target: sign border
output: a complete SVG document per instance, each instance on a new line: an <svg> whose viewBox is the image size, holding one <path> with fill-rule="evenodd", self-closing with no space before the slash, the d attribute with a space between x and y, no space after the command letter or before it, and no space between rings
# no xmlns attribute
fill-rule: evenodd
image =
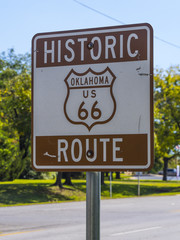
<svg viewBox="0 0 180 240"><path fill-rule="evenodd" d="M32 39L32 59L31 64L32 70L31 74L32 78L31 87L32 85L31 98L31 119L32 117L31 126L31 158L32 168L37 171L49 172L53 171L66 172L70 172L93 171L119 171L123 170L123 171L127 170L132 171L147 171L151 169L153 165L154 161L154 120L153 93L153 39L153 30L152 26L148 23L141 23L139 24L121 25L105 27L96 28L92 28L72 30L65 31L47 32L35 34L33 38ZM34 157L34 129L34 86L34 43L37 37L41 37L41 38L46 35L65 34L74 34L79 32L83 33L83 32L110 30L114 29L115 30L121 28L121 29L130 28L136 28L138 27L145 27L149 29L150 35L148 39L147 37L147 42L150 41L149 45L149 51L148 51L150 63L150 158L148 164L145 166L119 166L111 169L110 166L106 165L105 167L101 166L101 169L97 168L95 167L97 166L89 166L86 168L72 168L75 166L68 166L68 169L64 169L60 168L63 166L57 166L57 168L53 168L49 169L48 166L37 166Z"/></svg>

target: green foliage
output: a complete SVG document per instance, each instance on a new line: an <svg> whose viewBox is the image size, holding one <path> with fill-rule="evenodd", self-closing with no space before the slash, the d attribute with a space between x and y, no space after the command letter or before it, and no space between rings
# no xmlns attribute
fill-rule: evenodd
<svg viewBox="0 0 180 240"><path fill-rule="evenodd" d="M34 172L31 168L30 152L31 134L31 84L30 61L30 54L18 55L15 54L13 49L10 49L7 54L4 51L0 56L0 124L0 181L8 180L12 180L16 178L40 178L38 179L47 178L52 178L54 175L54 173L40 173Z"/></svg>
<svg viewBox="0 0 180 240"><path fill-rule="evenodd" d="M1 130L0 135L0 179L4 181L7 180L11 180L17 177L19 175L15 175L15 172L17 171L12 172L11 170L12 168L17 166L18 153L18 143L14 138L14 136L12 139L12 136L8 135L6 131ZM1 126L2 128L2 124L0 124Z"/></svg>
<svg viewBox="0 0 180 240"><path fill-rule="evenodd" d="M26 159L28 155L30 146L31 126L31 79L30 75L29 66L25 64L28 60L26 61L27 54L23 56L21 55L16 56L13 50L10 50L7 56L4 53L0 55L1 59L0 64L0 106L1 115L0 124L1 128L0 135L0 180L13 179L19 177L24 168Z"/></svg>
<svg viewBox="0 0 180 240"><path fill-rule="evenodd" d="M30 74L31 64L31 55L29 53L21 54L16 55L14 49L9 49L7 55L6 52L2 52L0 55L0 70L4 69L4 70L8 68L13 70L18 73L23 73L21 72L28 71Z"/></svg>
<svg viewBox="0 0 180 240"><path fill-rule="evenodd" d="M169 160L172 159L180 154L176 147L180 142L180 67L172 67L165 72L161 70L156 72L154 78L155 83L154 94L154 107L155 129L155 157L158 164L160 163L161 159L165 159Z"/></svg>
<svg viewBox="0 0 180 240"><path fill-rule="evenodd" d="M40 178L48 177L48 173L36 173L31 169L30 162L31 113L31 86L30 63L30 54L18 55L15 54L13 49L10 49L7 54L4 52L0 54L0 180L11 180L18 177L25 178ZM154 93L154 100L155 132L155 164L152 172L156 172L162 168L164 158L165 159L172 159L180 154L176 147L180 142L180 67L173 67L166 71L156 71L154 78L155 82Z"/></svg>

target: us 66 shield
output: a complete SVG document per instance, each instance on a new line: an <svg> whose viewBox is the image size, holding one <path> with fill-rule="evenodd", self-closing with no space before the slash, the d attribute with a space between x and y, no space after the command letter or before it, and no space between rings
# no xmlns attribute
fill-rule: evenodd
<svg viewBox="0 0 180 240"><path fill-rule="evenodd" d="M70 123L75 124L81 124L87 127L90 132L90 129L97 124L104 124L111 120L115 114L116 108L116 102L113 93L112 89L114 81L116 77L115 76L108 67L102 72L96 72L89 68L86 72L82 73L77 73L72 69L65 80L67 87L67 96L65 100L64 107L64 112L66 117ZM109 108L107 108L107 103L108 101ZM73 100L76 99L76 101Z"/></svg>

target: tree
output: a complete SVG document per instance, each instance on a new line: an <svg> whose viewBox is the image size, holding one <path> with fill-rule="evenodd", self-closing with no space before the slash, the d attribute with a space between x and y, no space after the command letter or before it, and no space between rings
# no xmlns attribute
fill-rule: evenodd
<svg viewBox="0 0 180 240"><path fill-rule="evenodd" d="M101 172L101 185L105 185L104 176L104 172Z"/></svg>
<svg viewBox="0 0 180 240"><path fill-rule="evenodd" d="M54 186L59 186L60 189L64 188L63 187L61 180L62 180L62 172L58 172L57 174L56 181L53 185Z"/></svg>
<svg viewBox="0 0 180 240"><path fill-rule="evenodd" d="M73 186L73 184L71 180L71 177L78 178L83 177L83 173L81 172L57 172L55 184L54 182L53 186L59 186L60 189L69 189L64 187L62 186L65 185ZM66 180L65 181L63 184L62 182L62 178Z"/></svg>
<svg viewBox="0 0 180 240"><path fill-rule="evenodd" d="M2 181L9 180L13 180L16 175L18 163L17 165L17 159L19 158L18 145L18 141L16 140L16 136L15 132L13 132L9 133L9 132L4 129L6 129L5 125L2 124L2 122L0 122L0 130L1 128L0 135L0 180L4 180ZM2 114L1 112L1 116L2 118ZM13 168L13 172L12 170Z"/></svg>
<svg viewBox="0 0 180 240"><path fill-rule="evenodd" d="M68 185L71 186L73 185L71 179L71 172L64 172L65 181L64 185Z"/></svg>
<svg viewBox="0 0 180 240"><path fill-rule="evenodd" d="M0 56L0 88L1 86L0 95L1 103L0 107L1 115L0 125L1 123L0 142L0 164L1 168L0 173L1 179L9 180L6 178L12 179L16 178L20 175L23 170L25 166L25 161L28 155L30 147L31 125L31 83L30 68L27 64L30 58L30 55L15 55L13 50L11 49L6 57L4 52ZM8 164L10 173L6 174L3 170Z"/></svg>
<svg viewBox="0 0 180 240"><path fill-rule="evenodd" d="M116 172L116 179L121 179L120 172Z"/></svg>
<svg viewBox="0 0 180 240"><path fill-rule="evenodd" d="M154 102L155 114L155 143L156 143L155 147L156 159L162 158L164 165L164 169L163 180L167 180L167 174L168 162L180 154L176 147L180 141L180 67L171 67L168 71L164 72L165 71L157 71L154 78L155 82Z"/></svg>

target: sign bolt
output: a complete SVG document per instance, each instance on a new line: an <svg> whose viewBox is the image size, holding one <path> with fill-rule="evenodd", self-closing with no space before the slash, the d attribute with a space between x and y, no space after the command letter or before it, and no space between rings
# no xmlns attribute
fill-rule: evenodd
<svg viewBox="0 0 180 240"><path fill-rule="evenodd" d="M88 156L86 157L93 158L94 154L94 152L92 150L88 150L86 154Z"/></svg>
<svg viewBox="0 0 180 240"><path fill-rule="evenodd" d="M90 42L90 44L89 42L87 46L89 50L93 48L94 48L94 43Z"/></svg>

